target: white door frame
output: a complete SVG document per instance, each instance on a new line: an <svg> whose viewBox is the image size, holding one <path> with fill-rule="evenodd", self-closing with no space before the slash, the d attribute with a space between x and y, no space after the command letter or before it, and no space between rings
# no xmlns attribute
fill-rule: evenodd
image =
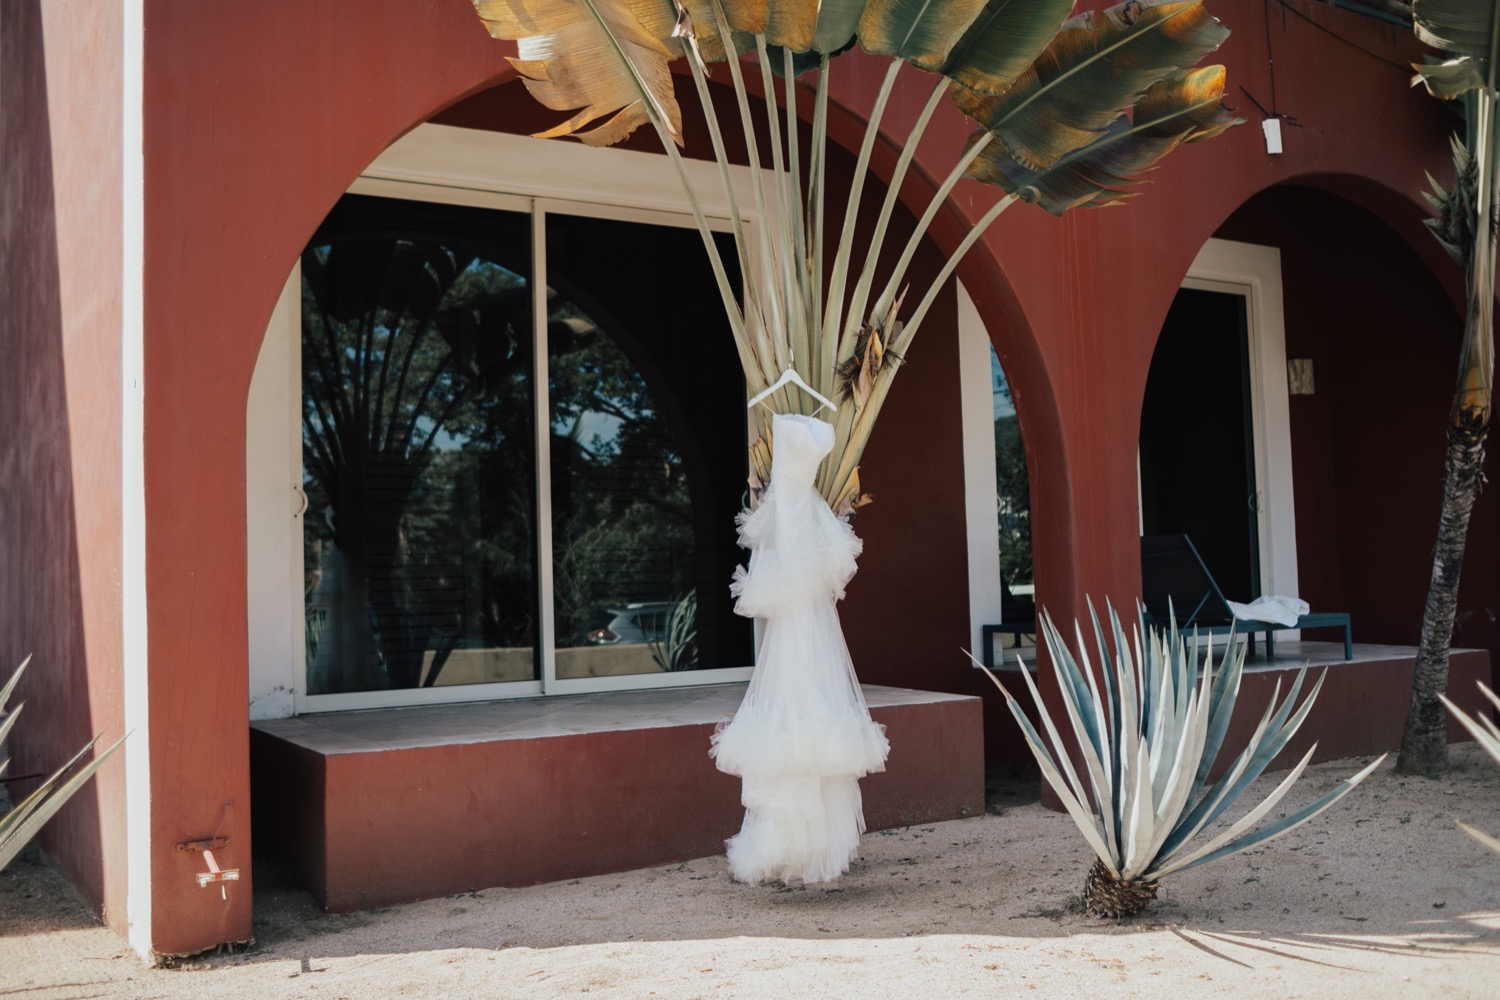
<svg viewBox="0 0 1500 1000"><path fill-rule="evenodd" d="M1191 266L1181 287L1242 295L1246 301L1246 322L1250 371L1256 500L1262 594L1298 596L1298 577L1290 426L1280 254L1276 247L1209 238Z"/></svg>

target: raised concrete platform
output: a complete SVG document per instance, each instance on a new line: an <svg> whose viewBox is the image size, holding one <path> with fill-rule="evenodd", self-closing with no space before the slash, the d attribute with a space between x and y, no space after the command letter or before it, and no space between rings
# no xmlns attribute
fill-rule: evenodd
<svg viewBox="0 0 1500 1000"><path fill-rule="evenodd" d="M733 714L746 688L739 684L317 715L251 723L251 751L254 849L282 859L327 910L338 913L494 886L521 886L719 854L742 820L738 779L715 770L707 751L714 726ZM888 770L861 781L869 830L979 815L983 809L983 721L979 698L869 686L863 688L874 718L886 726L892 747Z"/></svg>

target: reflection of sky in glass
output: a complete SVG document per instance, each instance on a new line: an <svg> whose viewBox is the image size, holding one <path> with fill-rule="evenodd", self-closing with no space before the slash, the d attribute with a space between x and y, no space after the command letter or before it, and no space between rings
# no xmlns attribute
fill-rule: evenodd
<svg viewBox="0 0 1500 1000"><path fill-rule="evenodd" d="M1016 412L1010 394L1004 373L997 355L992 344L990 348L993 419L997 420L1014 417Z"/></svg>
<svg viewBox="0 0 1500 1000"><path fill-rule="evenodd" d="M555 434L565 437L571 437L594 450L613 444L625 422L615 415L591 411L582 411L574 422L554 417L553 428Z"/></svg>

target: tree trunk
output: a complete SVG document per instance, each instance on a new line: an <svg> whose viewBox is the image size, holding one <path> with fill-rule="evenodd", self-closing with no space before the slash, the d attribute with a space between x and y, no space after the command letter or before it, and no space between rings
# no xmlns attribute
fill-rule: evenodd
<svg viewBox="0 0 1500 1000"><path fill-rule="evenodd" d="M1420 645L1415 665L1412 697L1396 771L1436 778L1447 770L1446 716L1438 698L1448 687L1449 653L1455 619L1458 589L1470 515L1483 479L1484 446L1489 416L1487 410L1465 409L1458 411L1449 430L1445 470L1443 504L1429 590L1424 612Z"/></svg>

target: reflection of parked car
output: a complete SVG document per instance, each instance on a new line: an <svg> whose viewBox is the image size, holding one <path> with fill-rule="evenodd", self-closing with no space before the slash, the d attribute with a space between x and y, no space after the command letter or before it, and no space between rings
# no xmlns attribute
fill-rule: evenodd
<svg viewBox="0 0 1500 1000"><path fill-rule="evenodd" d="M607 609L590 620L586 634L586 642L593 645L603 645L657 642L662 639L668 617L673 606L670 602L630 603L618 608Z"/></svg>

